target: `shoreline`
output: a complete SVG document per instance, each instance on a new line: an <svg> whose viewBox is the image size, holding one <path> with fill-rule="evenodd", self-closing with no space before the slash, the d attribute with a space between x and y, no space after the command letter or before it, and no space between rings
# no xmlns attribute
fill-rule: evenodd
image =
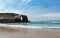
<svg viewBox="0 0 60 38"><path fill-rule="evenodd" d="M0 23L0 37L3 38L60 38L60 28L52 28L54 29L50 28L49 29L47 28L25 28L27 27L24 28L23 26L23 29L21 25L21 27L17 26L13 27L15 26L8 25L8 27L6 24L2 24L2 26Z"/></svg>
<svg viewBox="0 0 60 38"><path fill-rule="evenodd" d="M33 29L45 30L52 31L59 31L60 33L60 27L45 27L33 26L29 26L17 25L12 25L4 24L0 24L0 28L3 28L15 30L19 30L23 31L21 30Z"/></svg>
<svg viewBox="0 0 60 38"><path fill-rule="evenodd" d="M17 25L12 25L4 24L0 24L0 28L2 28L14 30L21 30L21 31L29 29L35 29L39 30L37 29L41 30L52 31L56 31L60 32L60 27L45 27L33 26L29 26Z"/></svg>
<svg viewBox="0 0 60 38"><path fill-rule="evenodd" d="M27 28L20 30L21 29L17 30L19 29L13 29L7 28L9 29L5 28L0 28L0 38L60 38L60 28L59 30L57 29L52 29L55 31L42 29L37 29ZM56 31L57 30L59 31Z"/></svg>
<svg viewBox="0 0 60 38"><path fill-rule="evenodd" d="M22 25L14 25L2 24L0 22L0 27L9 28L17 28L15 29L20 28L20 29L23 28L29 28L36 29L34 28L39 29L59 29L60 27L56 27L55 25L55 27L47 26L32 26L28 25L30 26Z"/></svg>

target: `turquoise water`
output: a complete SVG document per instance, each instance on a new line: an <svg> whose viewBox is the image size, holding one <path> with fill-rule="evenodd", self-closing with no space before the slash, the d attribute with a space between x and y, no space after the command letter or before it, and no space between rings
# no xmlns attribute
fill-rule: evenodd
<svg viewBox="0 0 60 38"><path fill-rule="evenodd" d="M60 20L51 20L47 21L33 21L26 23L8 23L6 24L13 25L19 25L30 26L41 26L45 27L43 26L54 27L60 27Z"/></svg>

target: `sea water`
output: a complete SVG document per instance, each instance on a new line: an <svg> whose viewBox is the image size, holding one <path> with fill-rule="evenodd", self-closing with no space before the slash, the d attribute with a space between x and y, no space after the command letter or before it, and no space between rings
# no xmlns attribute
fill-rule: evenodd
<svg viewBox="0 0 60 38"><path fill-rule="evenodd" d="M45 28L49 27L48 28L50 27L51 28L58 28L59 27L60 29L60 20L49 20L45 21L32 21L27 23L21 22L23 23L17 22L19 23L7 23L5 24L17 26L22 26L20 25L25 26L32 27L32 26L37 28L38 27L43 28L41 27Z"/></svg>

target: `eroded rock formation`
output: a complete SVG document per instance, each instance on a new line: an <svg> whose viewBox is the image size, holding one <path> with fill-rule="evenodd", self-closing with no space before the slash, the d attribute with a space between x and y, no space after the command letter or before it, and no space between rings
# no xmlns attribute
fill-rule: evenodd
<svg viewBox="0 0 60 38"><path fill-rule="evenodd" d="M20 14L8 13L0 13L0 23L7 23L18 22L29 22L28 17L25 15Z"/></svg>

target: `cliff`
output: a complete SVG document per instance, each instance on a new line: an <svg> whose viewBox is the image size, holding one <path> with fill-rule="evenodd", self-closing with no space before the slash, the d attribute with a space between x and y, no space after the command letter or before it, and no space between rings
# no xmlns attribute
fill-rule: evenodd
<svg viewBox="0 0 60 38"><path fill-rule="evenodd" d="M0 23L9 23L20 22L29 22L28 17L25 15L20 14L8 13L0 13Z"/></svg>

